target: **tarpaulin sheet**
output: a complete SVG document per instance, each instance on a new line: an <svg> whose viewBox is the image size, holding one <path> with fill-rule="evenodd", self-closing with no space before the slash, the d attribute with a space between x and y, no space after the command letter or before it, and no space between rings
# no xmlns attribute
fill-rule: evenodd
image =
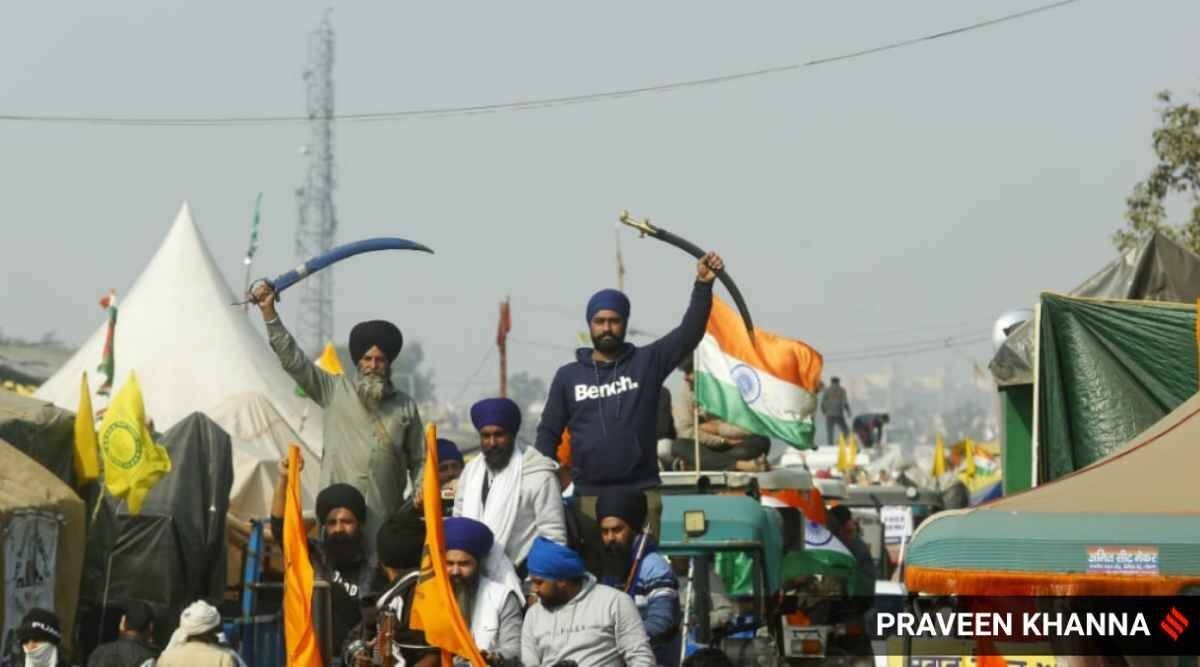
<svg viewBox="0 0 1200 667"><path fill-rule="evenodd" d="M1195 305L1091 300L1044 294L1041 301L1037 420L1039 481L1048 482L1091 464L1112 453L1190 398L1197 391L1197 354Z"/></svg>
<svg viewBox="0 0 1200 667"><path fill-rule="evenodd" d="M1177 243L1160 234L1156 234L1108 264L1067 294L1079 297L1193 303L1200 297L1200 257ZM989 366L998 385L1003 386L1033 383L1034 331L1032 322L1027 322L1014 330L997 352Z"/></svg>
<svg viewBox="0 0 1200 667"><path fill-rule="evenodd" d="M199 598L218 605L223 594L226 572L226 519L233 476L230 436L202 413L193 413L168 430L160 441L171 457L172 469L148 494L139 516L130 516L125 505L106 495L88 539L88 553L82 596L97 607L107 601L140 600L153 605L160 621L156 634L164 642L176 625L182 608Z"/></svg>
<svg viewBox="0 0 1200 667"><path fill-rule="evenodd" d="M74 413L64 410L44 401L0 390L0 438L42 465L70 487L75 487L74 457Z"/></svg>

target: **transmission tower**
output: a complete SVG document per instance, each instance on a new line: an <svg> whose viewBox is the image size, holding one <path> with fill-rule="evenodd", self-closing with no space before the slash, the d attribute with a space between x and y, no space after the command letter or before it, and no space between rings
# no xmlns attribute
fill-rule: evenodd
<svg viewBox="0 0 1200 667"><path fill-rule="evenodd" d="M337 221L333 198L335 188L332 121L334 110L333 66L334 62L334 33L328 11L321 23L310 36L308 47L308 67L302 76L306 86L307 110L311 132L310 142L303 150L308 160L307 175L303 186L297 189L298 218L296 236L296 252L301 262L329 250L335 246ZM301 282L299 325L296 333L302 348L315 355L324 344L332 339L333 321L333 271L328 268Z"/></svg>

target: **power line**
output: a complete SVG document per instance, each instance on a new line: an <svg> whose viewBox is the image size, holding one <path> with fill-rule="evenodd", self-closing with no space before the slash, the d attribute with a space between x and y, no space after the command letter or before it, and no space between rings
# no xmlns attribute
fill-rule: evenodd
<svg viewBox="0 0 1200 667"><path fill-rule="evenodd" d="M850 355L839 357L825 357L826 362L836 362L841 363L863 361L885 358L898 358L964 347L981 343L989 340L990 336L985 335L956 341L948 339L938 344L932 344L908 349L856 355Z"/></svg>
<svg viewBox="0 0 1200 667"><path fill-rule="evenodd" d="M467 379L451 403L456 404L482 370L496 348L489 345L479 364L474 372Z"/></svg>
<svg viewBox="0 0 1200 667"><path fill-rule="evenodd" d="M413 118L428 118L538 109L604 101L647 94L710 86L794 71L809 67L850 60L977 30L1056 9L1074 3L1079 0L1061 0L1053 3L931 34L805 62L690 80L586 94L539 98L487 104L367 113L329 115L330 120L361 123L382 122ZM279 115L269 116L158 117L154 116L62 116L31 114L0 114L0 122L50 123L150 127L217 127L279 125L310 122L310 116Z"/></svg>

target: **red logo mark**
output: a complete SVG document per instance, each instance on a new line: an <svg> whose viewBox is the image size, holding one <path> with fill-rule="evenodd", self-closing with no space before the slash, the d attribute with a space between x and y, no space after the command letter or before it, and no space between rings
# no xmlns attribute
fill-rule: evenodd
<svg viewBox="0 0 1200 667"><path fill-rule="evenodd" d="M1189 625L1189 620L1180 612L1176 608L1172 607L1160 624L1160 628L1176 642L1180 635L1186 630Z"/></svg>

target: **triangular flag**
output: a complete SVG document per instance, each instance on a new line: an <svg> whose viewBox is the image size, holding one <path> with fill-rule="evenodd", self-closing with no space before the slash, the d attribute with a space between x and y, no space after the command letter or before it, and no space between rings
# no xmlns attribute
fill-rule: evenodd
<svg viewBox="0 0 1200 667"><path fill-rule="evenodd" d="M82 376L80 401L75 420L74 431L74 467L77 487L82 487L98 479L100 470L98 447L87 376L85 371Z"/></svg>
<svg viewBox="0 0 1200 667"><path fill-rule="evenodd" d="M944 439L940 432L936 434L935 443L935 449L933 457L932 474L934 478L940 478L945 472L945 450Z"/></svg>
<svg viewBox="0 0 1200 667"><path fill-rule="evenodd" d="M343 375L344 371L335 348L332 342L328 342L325 347L321 355L316 362L316 365L324 371L332 375Z"/></svg>
<svg viewBox="0 0 1200 667"><path fill-rule="evenodd" d="M964 445L964 449L966 461L966 475L970 477L974 477L976 473L976 467L974 451L974 444L972 440L966 439Z"/></svg>
<svg viewBox="0 0 1200 667"><path fill-rule="evenodd" d="M131 514L137 515L147 494L156 483L172 469L168 452L154 441L146 423L142 394L135 374L131 371L128 379L105 412L99 431L99 443L104 463L104 481L106 489L112 496L126 499Z"/></svg>
<svg viewBox="0 0 1200 667"><path fill-rule="evenodd" d="M419 579L414 596L411 624L414 629L423 629L428 645L440 647L443 651L469 659L474 667L485 667L486 664L474 642L468 626L464 620L448 576L445 560L445 538L441 503L424 502L424 515L426 526L426 541ZM438 467L436 427L433 423L426 426L426 459L423 470L423 498L436 498L440 496L440 486L437 473ZM443 665L447 662L447 656L443 652Z"/></svg>
<svg viewBox="0 0 1200 667"><path fill-rule="evenodd" d="M314 583L314 572L308 550L305 525L303 521L300 496L300 456L298 446L292 443L289 447L287 481L282 542L285 563L283 611L287 663L288 667L321 667L321 658L312 622L311 602Z"/></svg>

